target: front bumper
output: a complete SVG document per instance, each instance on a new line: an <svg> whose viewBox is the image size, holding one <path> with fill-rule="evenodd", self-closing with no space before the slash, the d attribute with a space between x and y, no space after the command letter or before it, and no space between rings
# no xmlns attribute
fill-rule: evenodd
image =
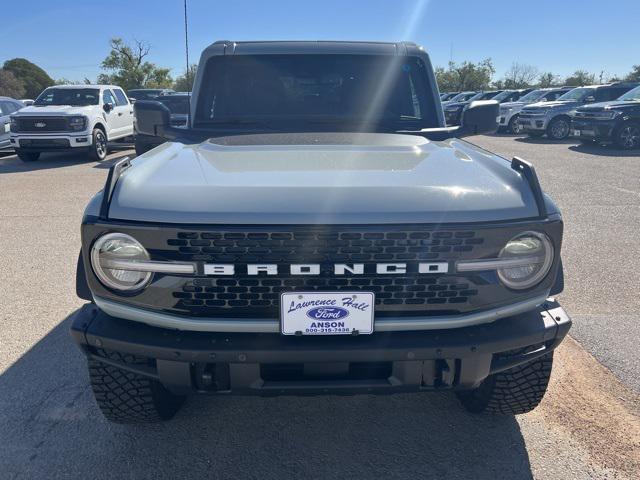
<svg viewBox="0 0 640 480"><path fill-rule="evenodd" d="M612 141L613 133L616 127L616 121L611 119L604 120L592 119L579 119L573 118L571 124L571 135L576 138L588 139L605 142L609 142Z"/></svg>
<svg viewBox="0 0 640 480"><path fill-rule="evenodd" d="M518 119L518 122L524 133L525 132L534 131L534 132L545 131L550 120L549 116L543 115L531 115L521 114Z"/></svg>
<svg viewBox="0 0 640 480"><path fill-rule="evenodd" d="M70 134L63 133L55 134L12 134L10 141L13 148L19 149L25 151L34 151L41 152L65 150L80 148L86 148L92 146L92 133L84 132Z"/></svg>
<svg viewBox="0 0 640 480"><path fill-rule="evenodd" d="M159 328L110 316L90 303L74 313L70 332L74 340L89 358L156 379L175 393L202 392L265 395L292 394L318 394L389 393L452 388L457 389L473 388L489 375L535 359L553 350L563 340L571 325L571 320L557 302L549 300L539 308L494 322L470 327L426 331L376 332L372 335L293 337L270 333L237 333L181 331ZM115 361L110 351L147 358L147 367L133 366Z"/></svg>

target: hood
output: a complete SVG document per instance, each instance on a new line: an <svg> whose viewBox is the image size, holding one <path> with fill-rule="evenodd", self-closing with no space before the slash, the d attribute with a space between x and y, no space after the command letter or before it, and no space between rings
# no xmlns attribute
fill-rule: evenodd
<svg viewBox="0 0 640 480"><path fill-rule="evenodd" d="M545 102L539 102L527 105L527 110L532 109L557 109L570 108L581 104L580 102L572 101L549 101Z"/></svg>
<svg viewBox="0 0 640 480"><path fill-rule="evenodd" d="M33 105L21 109L15 115L44 116L54 116L75 115L84 114L93 109L98 108L98 105L82 106L33 106Z"/></svg>
<svg viewBox="0 0 640 480"><path fill-rule="evenodd" d="M615 109L617 110L631 108L636 108L640 109L640 102L636 101L619 101L616 100L612 101L595 103L583 106L577 109L577 111L599 111L611 109Z"/></svg>
<svg viewBox="0 0 640 480"><path fill-rule="evenodd" d="M120 178L113 195L109 215L113 219L150 222L208 224L327 224L481 222L531 218L538 214L535 202L527 183L504 159L458 139L433 143L419 136L391 134L364 134L306 133L293 134L247 135L220 138L193 145L169 142L133 160L132 165Z"/></svg>

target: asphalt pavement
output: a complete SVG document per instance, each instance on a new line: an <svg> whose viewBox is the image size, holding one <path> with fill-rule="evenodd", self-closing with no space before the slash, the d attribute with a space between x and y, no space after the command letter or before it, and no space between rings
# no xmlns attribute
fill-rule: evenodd
<svg viewBox="0 0 640 480"><path fill-rule="evenodd" d="M559 299L575 320L572 333L581 345L569 340L559 349L549 394L537 411L516 417L478 416L465 413L451 393L384 396L244 398L240 397L191 397L173 421L153 426L122 426L106 423L95 405L88 383L85 361L68 336L68 316L83 303L74 296L74 279L82 212L91 195L103 186L108 166L117 158L134 153L122 146L101 164L64 154L46 155L38 162L26 165L13 156L0 157L0 473L0 478L260 478L472 478L479 479L584 478L637 478L639 437L637 408L640 371L637 352L639 328L637 288L640 283L637 239L640 223L640 155L561 143L530 142L508 136L474 137L471 141L509 158L515 154L535 163L544 187L562 208L566 224L563 258L566 270L566 291Z"/></svg>

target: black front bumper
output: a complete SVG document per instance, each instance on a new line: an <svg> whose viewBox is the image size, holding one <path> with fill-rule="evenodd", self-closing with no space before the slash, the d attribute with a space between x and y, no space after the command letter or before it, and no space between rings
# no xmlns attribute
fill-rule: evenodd
<svg viewBox="0 0 640 480"><path fill-rule="evenodd" d="M618 123L614 120L579 119L573 117L571 124L571 130L574 137L578 138L603 142L611 142L613 139L613 134Z"/></svg>
<svg viewBox="0 0 640 480"><path fill-rule="evenodd" d="M267 395L290 394L318 394L387 393L448 388L464 389L475 387L489 375L535 359L552 351L563 340L571 325L571 320L557 302L549 301L536 310L483 325L447 330L392 332L379 332L371 335L341 336L287 337L277 334L192 332L162 329L109 316L90 303L73 314L71 336L89 358L156 379L178 394L193 391ZM146 367L128 365L113 360L112 351L148 359Z"/></svg>

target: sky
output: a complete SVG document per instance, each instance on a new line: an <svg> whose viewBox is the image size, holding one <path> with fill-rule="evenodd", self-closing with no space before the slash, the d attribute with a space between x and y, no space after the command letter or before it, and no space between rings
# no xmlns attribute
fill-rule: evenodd
<svg viewBox="0 0 640 480"><path fill-rule="evenodd" d="M490 57L494 62L498 80L514 61L535 66L541 71L549 71L565 76L580 68L607 76L627 74L634 64L640 64L640 0L531 0L527 1L471 0L188 0L191 63L196 63L200 52L213 41L222 39L231 40L371 40L386 41L409 40L423 45L431 55L433 65L445 66L450 59L459 62L466 60L477 61ZM108 40L113 37L143 40L152 46L149 60L161 66L171 68L174 77L185 70L183 0L30 0L14 1L2 0L0 29L0 62L17 57L27 58L42 67L55 79L94 80L101 71L100 64L109 52Z"/></svg>

